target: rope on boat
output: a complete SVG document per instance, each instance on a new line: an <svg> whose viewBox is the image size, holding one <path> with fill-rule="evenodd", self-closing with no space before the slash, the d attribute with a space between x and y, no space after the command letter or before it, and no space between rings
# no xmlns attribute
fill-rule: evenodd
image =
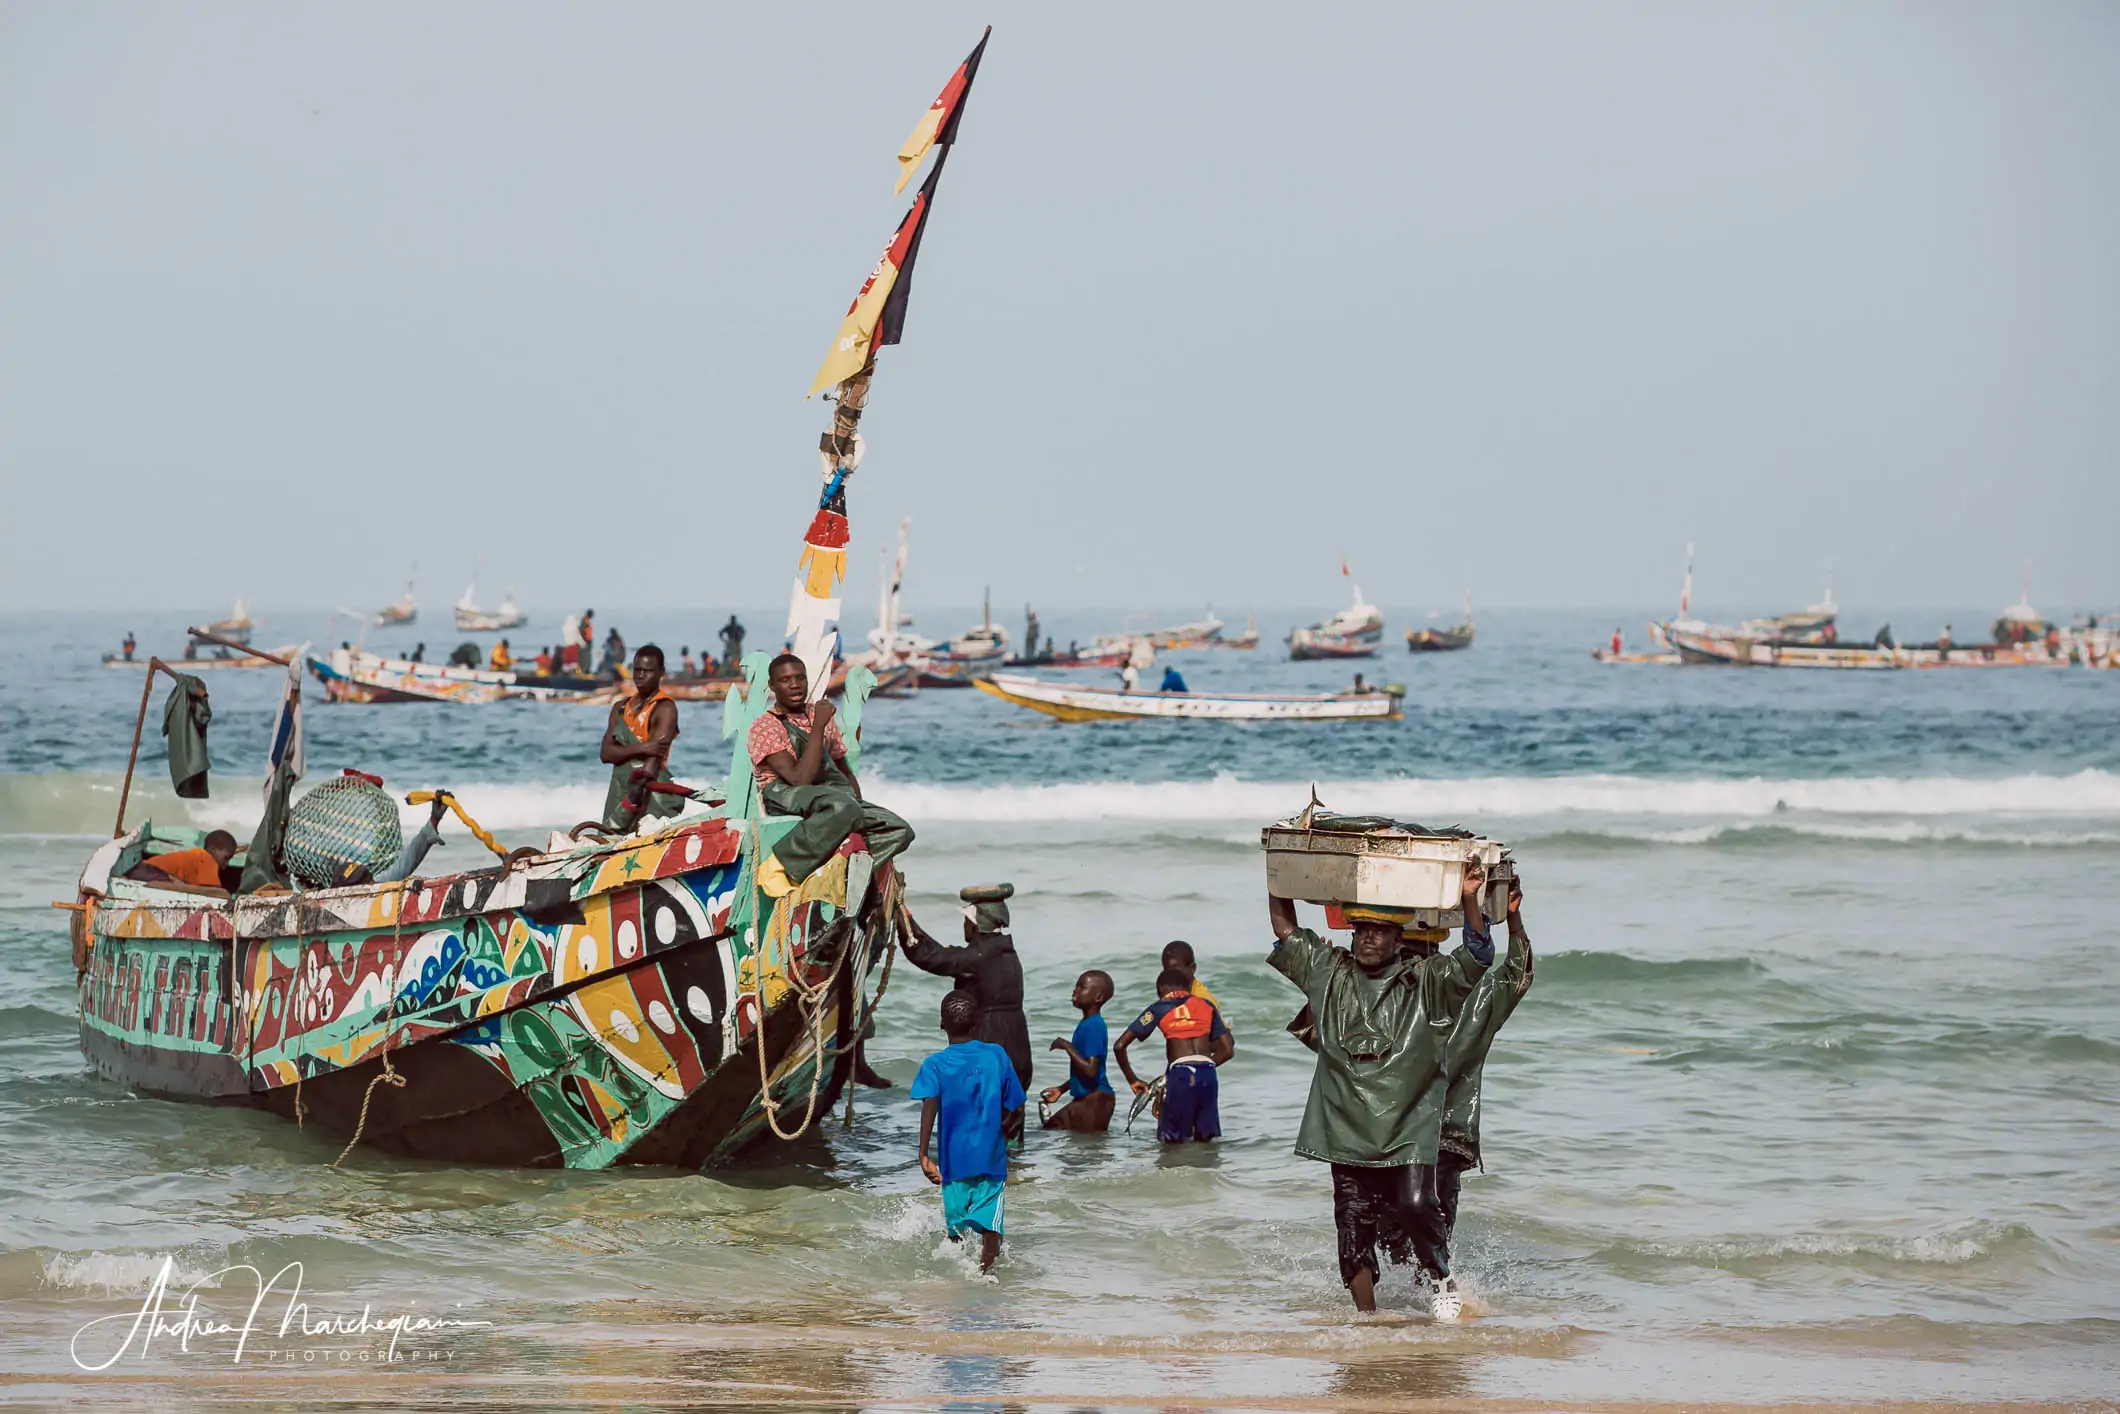
<svg viewBox="0 0 2120 1414"><path fill-rule="evenodd" d="M386 1035L381 1072L371 1080L366 1088L354 1133L341 1153L329 1167L340 1168L362 1139L376 1086L387 1083L394 1088L403 1089L407 1084L406 1078L394 1069ZM395 988L403 960L402 917L409 888L400 881L393 910L393 960L391 974ZM458 806L458 813L469 826L470 822ZM299 1116L299 1069L297 1108ZM389 1007L386 1003L386 1021Z"/></svg>
<svg viewBox="0 0 2120 1414"><path fill-rule="evenodd" d="M382 1071L371 1080L366 1090L354 1134L338 1157L329 1167L339 1168L361 1140L368 1119L370 1103L377 1085L387 1083L396 1088L403 1089L407 1083L405 1077L393 1069L389 1051L384 1050Z"/></svg>
<svg viewBox="0 0 2120 1414"><path fill-rule="evenodd" d="M773 1096L766 1052L767 1011L764 993L765 972L769 961L770 928L761 934L758 875L764 851L758 826L762 823L762 805L754 798L747 834L750 859L752 937L754 969L752 989L760 1080L760 1099L772 1134L785 1141L799 1139L816 1121L826 1061L847 1053L842 1048L827 1045L822 1031L824 1003L857 949L862 955L853 975L858 979L867 969L874 942L862 931L857 945L842 946L826 976L814 985L805 981L795 963L792 935L786 941L781 973L807 1019L810 1047L815 1063L802 1121L791 1132L780 1127L779 1104ZM897 872L894 868L884 904L887 918L900 897ZM871 1016L888 984L891 950L877 994L865 1006ZM864 1009L857 996L848 998L858 1020ZM845 1123L851 1125L853 1105L850 1095ZM849 1046L859 1046L858 1036Z"/></svg>
<svg viewBox="0 0 2120 1414"><path fill-rule="evenodd" d="M887 990L893 964L898 950L888 935L884 945L886 950L882 973L875 994L866 1004L866 1015L870 1020L874 1017ZM887 928L895 918L895 906L902 895L902 880L894 868L889 887L891 898L881 901ZM858 1076L849 1077L857 1082L847 1087L847 1100L843 1120L843 1128L851 1129L854 1118L856 1093L861 1083ZM857 1032L864 1023L861 1014L857 1013L854 1045L858 1061L861 1038Z"/></svg>
<svg viewBox="0 0 2120 1414"><path fill-rule="evenodd" d="M465 809L453 794L445 790L436 789L410 792L406 798L407 804L416 806L429 803L438 799L444 802L471 834L497 856L506 859L509 853L496 840L493 835L481 826Z"/></svg>

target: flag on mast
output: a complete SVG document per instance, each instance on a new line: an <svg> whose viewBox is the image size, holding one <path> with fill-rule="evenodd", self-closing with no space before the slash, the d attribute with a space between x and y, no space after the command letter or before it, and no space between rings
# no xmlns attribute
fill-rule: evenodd
<svg viewBox="0 0 2120 1414"><path fill-rule="evenodd" d="M837 388L832 429L819 440L824 487L798 563L786 631L789 649L808 666L811 702L825 694L839 646L840 595L849 538L845 483L860 461L864 445L857 429L866 402L877 349L901 341L914 264L938 186L990 28L901 150L901 188L930 149L940 149L930 171L882 255L861 286L810 389L810 396Z"/></svg>
<svg viewBox="0 0 2120 1414"><path fill-rule="evenodd" d="M900 172L895 191L901 194L930 149L939 145L946 146L954 140L965 97L975 77L991 30L990 25L977 46L953 74L897 154Z"/></svg>
<svg viewBox="0 0 2120 1414"><path fill-rule="evenodd" d="M939 160L874 268L864 281L809 392L810 397L860 374L878 347L901 341L906 300L910 292L911 269L943 164Z"/></svg>

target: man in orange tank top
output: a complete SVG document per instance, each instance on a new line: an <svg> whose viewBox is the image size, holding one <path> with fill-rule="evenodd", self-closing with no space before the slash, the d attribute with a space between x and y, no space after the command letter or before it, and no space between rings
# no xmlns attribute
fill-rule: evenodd
<svg viewBox="0 0 2120 1414"><path fill-rule="evenodd" d="M663 651L652 642L637 649L632 662L632 694L612 705L599 759L614 767L602 817L605 826L631 830L643 815L668 816L681 812L681 798L644 790L648 781L669 781L668 758L679 729L676 703L661 689L665 668Z"/></svg>

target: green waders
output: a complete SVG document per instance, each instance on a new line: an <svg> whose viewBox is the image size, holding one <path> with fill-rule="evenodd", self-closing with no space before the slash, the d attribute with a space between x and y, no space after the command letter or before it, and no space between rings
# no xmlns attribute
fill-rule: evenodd
<svg viewBox="0 0 2120 1414"><path fill-rule="evenodd" d="M633 830L642 816L668 817L680 814L686 804L682 797L659 793L646 793L644 808L639 813L628 808L627 794L639 762L621 762L614 766L601 817L602 823L611 828ZM616 725L617 733L625 745L640 744L640 740L621 719ZM665 763L656 779L666 782L672 779Z"/></svg>
<svg viewBox="0 0 2120 1414"><path fill-rule="evenodd" d="M760 795L770 814L802 816L802 822L775 844L772 851L791 882L799 883L824 863L855 830L863 833L872 862L878 866L906 850L916 837L910 825L894 813L858 797L839 762L827 755L824 775L817 785L797 786L777 781L761 785ZM807 745L807 734L790 721L786 725L793 753L799 757Z"/></svg>

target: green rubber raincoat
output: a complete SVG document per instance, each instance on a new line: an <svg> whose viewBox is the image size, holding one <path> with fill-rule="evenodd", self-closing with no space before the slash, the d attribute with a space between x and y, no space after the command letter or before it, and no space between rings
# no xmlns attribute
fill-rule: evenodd
<svg viewBox="0 0 2120 1414"><path fill-rule="evenodd" d="M1479 981L1465 1001L1445 1051L1447 1097L1441 1132L1440 1146L1478 1165L1481 1160L1479 1136L1483 1066L1495 1037L1533 982L1533 956L1527 932L1512 926L1506 956Z"/></svg>
<svg viewBox="0 0 2120 1414"><path fill-rule="evenodd" d="M1445 1054L1462 1005L1488 968L1466 946L1427 959L1397 959L1375 977L1361 970L1349 951L1330 945L1310 929L1298 928L1273 948L1268 962L1304 992L1315 1017L1318 1058L1294 1151L1300 1156L1337 1164L1378 1167L1436 1163L1447 1096Z"/></svg>

